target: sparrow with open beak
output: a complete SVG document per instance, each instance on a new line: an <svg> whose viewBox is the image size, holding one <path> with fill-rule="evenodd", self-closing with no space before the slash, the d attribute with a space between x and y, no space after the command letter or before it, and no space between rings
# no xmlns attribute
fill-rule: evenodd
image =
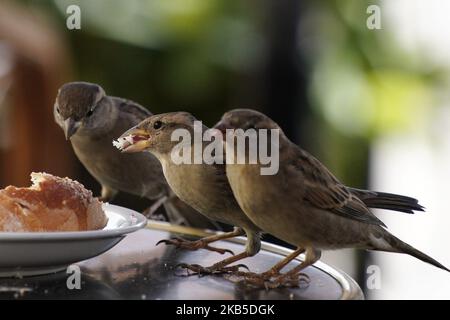
<svg viewBox="0 0 450 320"><path fill-rule="evenodd" d="M183 129L190 137L194 137L194 123L195 119L191 114L184 112L175 112L151 116L126 132L120 137L117 146L125 153L131 153L145 151L152 153L162 164L164 174L168 183L177 196L210 219L228 224L237 227L235 231L203 239L203 241L207 242L234 237L245 233L247 237L246 251L220 261L209 267L183 264L182 266L197 273L207 273L238 272L241 265L228 266L231 264L245 258L255 255L260 249L260 230L245 214L239 206L234 197L226 176L224 164L197 164L175 161L172 152L180 142L171 140L175 130ZM204 142L194 147L195 138L191 140L183 151L192 156L195 148L200 147L203 155ZM204 125L202 131L207 129Z"/></svg>
<svg viewBox="0 0 450 320"><path fill-rule="evenodd" d="M135 102L121 98L108 96L99 85L85 82L72 82L65 84L59 89L54 106L54 117L57 124L63 129L66 139L70 141L77 157L94 178L101 184L101 199L110 202L118 191L122 191L147 198L155 201L149 212L155 211L160 204L164 205L170 222L196 227L213 229L215 225L193 209L178 199L173 193L165 180L160 163L152 154L122 154L112 145L112 141L117 138L127 129L137 124L151 115L149 111Z"/></svg>
<svg viewBox="0 0 450 320"><path fill-rule="evenodd" d="M226 165L226 173L233 192L240 206L250 219L262 230L298 247L290 256L260 277L262 281L270 280L270 286L280 286L298 279L301 270L317 261L321 255L321 250L345 248L358 248L408 254L444 270L450 271L437 261L395 237L386 230L383 223L367 208L378 208L409 213L423 210L416 199L398 195L350 188L341 183L321 162L289 140L278 125L268 117L256 111L245 109L239 109L227 112L216 126L222 129L256 129L277 130L280 142L272 143L271 148L279 148L279 171L273 175L262 175L260 169L265 166L259 164L236 164L232 161ZM303 251L306 259L287 273L281 274L280 270Z"/></svg>

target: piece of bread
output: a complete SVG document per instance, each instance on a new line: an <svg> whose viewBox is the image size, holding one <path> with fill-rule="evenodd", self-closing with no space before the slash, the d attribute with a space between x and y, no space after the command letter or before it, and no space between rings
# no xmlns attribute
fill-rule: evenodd
<svg viewBox="0 0 450 320"><path fill-rule="evenodd" d="M19 188L12 186L0 190L0 231L9 232L35 232L58 231L75 231L94 230L101 229L106 226L107 218L102 209L102 204L98 199L93 197L91 192L85 189L83 185L68 178L61 178L45 173L32 173L31 178L33 185L28 188Z"/></svg>

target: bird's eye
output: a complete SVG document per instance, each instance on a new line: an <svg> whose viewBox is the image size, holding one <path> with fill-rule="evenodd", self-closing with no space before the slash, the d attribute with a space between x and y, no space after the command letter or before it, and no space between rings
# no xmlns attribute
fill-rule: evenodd
<svg viewBox="0 0 450 320"><path fill-rule="evenodd" d="M162 122L160 121L155 121L153 125L153 128L156 130L160 129L162 126Z"/></svg>
<svg viewBox="0 0 450 320"><path fill-rule="evenodd" d="M94 111L91 109L87 112L86 116L89 117L93 114Z"/></svg>
<svg viewBox="0 0 450 320"><path fill-rule="evenodd" d="M58 106L56 109L58 114L60 114L60 110Z"/></svg>

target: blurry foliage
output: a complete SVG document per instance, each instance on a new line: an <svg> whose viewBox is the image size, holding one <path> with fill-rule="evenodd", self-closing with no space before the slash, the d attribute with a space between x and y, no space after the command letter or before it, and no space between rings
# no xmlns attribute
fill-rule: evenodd
<svg viewBox="0 0 450 320"><path fill-rule="evenodd" d="M329 123L344 134L368 138L394 131L399 131L411 129L430 113L430 108L433 97L433 87L441 80L437 71L427 69L423 62L415 60L412 53L404 52L397 47L390 30L384 27L380 30L370 30L366 28L366 7L374 1L349 1L322 1L314 13L317 18L314 23L320 27L314 29L316 41L320 43L319 50L315 52L311 92L313 104ZM382 26L386 25L386 15L382 15ZM382 4L378 3L383 11Z"/></svg>
<svg viewBox="0 0 450 320"><path fill-rule="evenodd" d="M82 30L67 32L72 39L73 51L79 78L100 83L112 94L132 97L157 112L184 108L207 120L216 118L240 100L232 93L237 90L235 82L245 78L247 74L256 73L265 65L267 50L267 36L264 27L268 1L188 0L128 0L55 0L46 3L59 11L59 19L64 22L67 5L78 4L82 12ZM435 85L436 77L434 70L429 70L410 54L399 50L388 28L370 30L366 28L367 8L370 4L383 4L378 1L357 0L308 1L299 25L299 45L302 56L310 62L311 83L310 88L311 108L344 135L372 138L389 131L408 129L428 112L425 107L432 98L431 86ZM382 26L386 25L386 18L382 13ZM42 5L41 1L26 2Z"/></svg>
<svg viewBox="0 0 450 320"><path fill-rule="evenodd" d="M65 19L65 10L69 4L78 4L82 12L82 31L69 32L73 39L74 46L73 50L79 72L81 78L100 83L112 94L130 97L147 106L154 112L163 112L184 109L192 112L209 124L214 123L224 111L230 108L230 91L234 91L235 79L258 68L264 58L264 41L256 23L258 11L253 2L208 1L196 0L144 1L98 0L94 1L84 0L53 0Z"/></svg>
<svg viewBox="0 0 450 320"><path fill-rule="evenodd" d="M271 1L189 0L94 0L22 0L26 3L42 7L59 19L63 31L68 35L75 64L75 79L100 83L108 93L133 99L157 113L183 109L192 112L208 125L215 123L224 111L237 107L258 107L265 95L264 86L248 84L258 81L262 70L266 68L273 26L269 21ZM402 130L411 130L430 114L430 108L435 93L432 88L442 85L442 74L425 63L411 52L405 52L397 46L383 11L383 2L363 0L304 1L298 27L298 59L304 61L307 68L304 75L309 84L309 107L313 112L300 127L306 126L309 130L299 130L307 136L308 145L304 145L331 167L344 180L355 178L356 185L362 185L366 177L361 177L368 155L368 143L379 135ZM69 31L65 29L66 7L71 4L79 5L82 12L82 31ZM367 6L378 3L382 9L382 30L370 30L366 28ZM359 175L354 173L356 163L362 163Z"/></svg>

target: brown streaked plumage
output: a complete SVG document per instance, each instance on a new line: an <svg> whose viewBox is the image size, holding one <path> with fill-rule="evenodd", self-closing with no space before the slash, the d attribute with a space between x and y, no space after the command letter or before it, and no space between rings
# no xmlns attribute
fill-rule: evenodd
<svg viewBox="0 0 450 320"><path fill-rule="evenodd" d="M275 286L282 285L297 277L300 271L320 258L321 250L345 248L349 247L401 253L405 253L445 270L450 271L440 263L395 237L386 230L383 223L370 212L369 207L379 208L410 213L416 210L423 211L417 200L409 197L350 188L341 183L320 161L290 141L283 133L277 124L261 113L246 109L237 109L225 114L217 126L223 130L240 128L245 130L249 128L264 129L275 128L280 130L280 160L278 173L274 175L260 175L261 164L227 164L227 176L238 203L251 220L263 230L298 247L296 254L306 251L305 261L284 275L279 274L280 269L294 258L295 254L282 264L281 268L276 268L264 274L264 281L275 275L279 275L274 282Z"/></svg>
<svg viewBox="0 0 450 320"><path fill-rule="evenodd" d="M225 173L225 165L215 164L175 164L170 153L179 142L171 139L172 132L178 129L186 129L193 138L195 118L191 114L184 112L175 112L151 116L138 125L124 133L121 138L131 141L121 147L123 152L132 152L149 151L161 162L167 182L178 197L210 219L238 227L234 233L225 233L220 239L233 237L243 233L238 231L243 229L247 237L246 251L216 263L210 267L203 267L196 265L182 265L198 273L227 272L237 271L240 265L228 267L229 264L254 255L260 250L260 230L242 211L234 197ZM191 150L187 152L193 152L194 149L190 143ZM190 247L187 242L182 247ZM174 242L168 242L172 244L179 244ZM206 237L203 241L209 241ZM208 129L203 126L203 130ZM190 139L193 144L194 139Z"/></svg>
<svg viewBox="0 0 450 320"><path fill-rule="evenodd" d="M171 222L205 228L215 228L213 224L187 205L178 200L167 185L158 160L150 154L122 154L112 145L112 141L118 138L123 131L137 124L144 119L152 115L147 109L132 101L117 97L108 96L99 85L85 82L73 82L65 84L59 89L54 106L54 117L56 122L63 130L66 137L70 141L76 155L81 162L89 172L102 186L102 200L111 201L118 191L125 192L153 200L162 199L168 216Z"/></svg>

